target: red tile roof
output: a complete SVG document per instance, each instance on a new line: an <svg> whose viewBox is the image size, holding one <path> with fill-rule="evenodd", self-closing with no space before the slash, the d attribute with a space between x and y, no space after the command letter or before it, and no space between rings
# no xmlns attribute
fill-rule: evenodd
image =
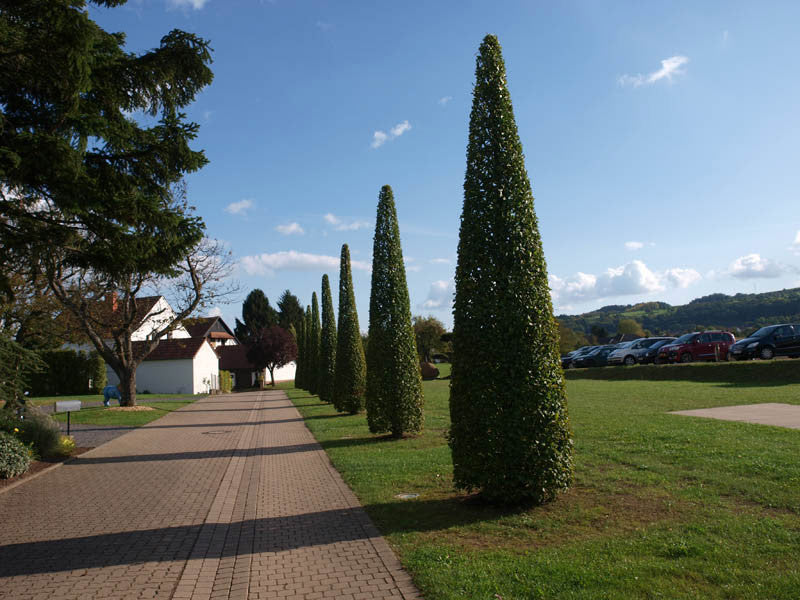
<svg viewBox="0 0 800 600"><path fill-rule="evenodd" d="M187 339L162 339L153 351L145 357L144 361L174 360L193 359L205 342L205 338L189 338ZM134 351L138 348L143 349L146 342L134 342Z"/></svg>

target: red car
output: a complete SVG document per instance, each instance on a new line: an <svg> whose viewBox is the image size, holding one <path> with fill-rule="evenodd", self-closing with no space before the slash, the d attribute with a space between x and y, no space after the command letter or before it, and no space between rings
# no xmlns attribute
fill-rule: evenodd
<svg viewBox="0 0 800 600"><path fill-rule="evenodd" d="M657 360L659 364L675 362L687 362L709 360L728 360L728 349L736 342L733 333L721 331L705 331L685 334L669 344L662 346L659 350Z"/></svg>

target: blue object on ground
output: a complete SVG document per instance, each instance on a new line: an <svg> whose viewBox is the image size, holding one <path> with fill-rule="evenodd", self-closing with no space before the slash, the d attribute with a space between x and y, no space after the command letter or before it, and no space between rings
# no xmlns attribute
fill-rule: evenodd
<svg viewBox="0 0 800 600"><path fill-rule="evenodd" d="M121 394L119 390L116 386L106 386L103 390L104 401L103 402L104 406L106 407L110 406L110 399L112 398L116 399L121 403Z"/></svg>

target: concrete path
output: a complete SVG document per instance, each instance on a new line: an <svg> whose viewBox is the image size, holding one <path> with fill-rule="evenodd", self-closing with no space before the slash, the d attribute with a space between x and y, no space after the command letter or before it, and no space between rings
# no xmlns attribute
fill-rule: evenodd
<svg viewBox="0 0 800 600"><path fill-rule="evenodd" d="M800 429L800 405L792 405L781 403L763 403L757 404L719 407L714 408L673 411L671 414L711 418L723 420L744 422Z"/></svg>
<svg viewBox="0 0 800 600"><path fill-rule="evenodd" d="M311 434L282 391L269 391L206 398L82 455L76 459L0 495L0 598L56 600L68 599L174 598L178 599L269 598L364 600L374 598L420 598L414 585Z"/></svg>

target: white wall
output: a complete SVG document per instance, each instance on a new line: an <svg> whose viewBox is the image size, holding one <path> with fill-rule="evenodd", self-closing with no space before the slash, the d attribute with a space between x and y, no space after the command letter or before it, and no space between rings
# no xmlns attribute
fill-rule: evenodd
<svg viewBox="0 0 800 600"><path fill-rule="evenodd" d="M219 359L216 353L206 341L199 349L194 359L194 368L193 381L194 389L193 393L208 393L210 382L215 382L218 388L219 376ZM208 383L202 382L205 378Z"/></svg>
<svg viewBox="0 0 800 600"><path fill-rule="evenodd" d="M158 301L143 320L141 326L132 335L132 341L138 341L146 340L150 334L162 328L174 320L176 314L164 297L160 297ZM183 339L191 337L183 325L179 325L173 330L171 335L172 339Z"/></svg>
<svg viewBox="0 0 800 600"><path fill-rule="evenodd" d="M296 365L294 361L283 367L274 369L274 378L276 382L290 380L294 380L295 377ZM265 376L264 381L265 385L269 385L271 381L268 368L265 372Z"/></svg>

